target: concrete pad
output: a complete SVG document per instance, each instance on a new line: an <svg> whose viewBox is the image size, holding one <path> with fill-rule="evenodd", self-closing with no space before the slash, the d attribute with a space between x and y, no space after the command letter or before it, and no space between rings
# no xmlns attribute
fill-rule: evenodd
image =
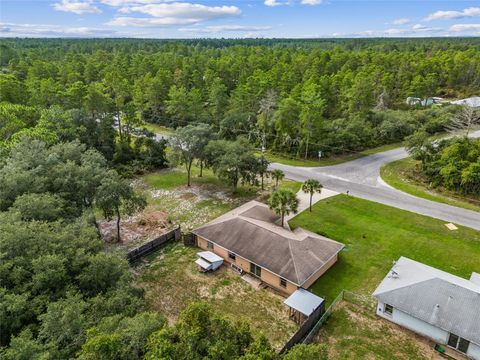
<svg viewBox="0 0 480 360"><path fill-rule="evenodd" d="M309 209L310 195L309 193L304 193L301 189L297 194L297 198L299 199L298 212L294 214L287 215L285 218L285 222L286 226L288 226L287 222L294 217L305 210ZM312 198L312 206L317 202L324 199L334 196L340 193L323 187L321 193L315 193Z"/></svg>
<svg viewBox="0 0 480 360"><path fill-rule="evenodd" d="M456 226L452 223L448 223L444 225L450 230L458 230L458 227Z"/></svg>
<svg viewBox="0 0 480 360"><path fill-rule="evenodd" d="M261 280L247 273L246 273L240 277L254 288L257 289L259 289L262 282L261 281Z"/></svg>

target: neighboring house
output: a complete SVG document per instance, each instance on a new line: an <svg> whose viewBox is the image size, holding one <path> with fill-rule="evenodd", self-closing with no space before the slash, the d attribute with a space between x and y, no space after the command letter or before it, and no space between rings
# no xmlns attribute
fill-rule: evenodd
<svg viewBox="0 0 480 360"><path fill-rule="evenodd" d="M480 274L473 273L469 281L404 257L401 257L380 284L373 294L378 301L377 314L382 317L431 339L437 343L450 347L474 359L480 360Z"/></svg>
<svg viewBox="0 0 480 360"><path fill-rule="evenodd" d="M459 105L465 105L473 108L477 108L480 107L480 97L478 96L468 98L454 101L449 102L452 104Z"/></svg>
<svg viewBox="0 0 480 360"><path fill-rule="evenodd" d="M335 241L299 228L294 231L288 230L276 224L281 218L270 210L267 205L256 201L251 201L192 231L197 236L197 245L202 249L214 252L229 263L242 270L255 276L268 285L287 294L291 294L299 288L308 288L337 261L338 252L345 246Z"/></svg>
<svg viewBox="0 0 480 360"><path fill-rule="evenodd" d="M407 97L406 102L407 105L412 106L427 106L437 104L442 104L444 103L444 99L439 97L435 97L424 99L416 97Z"/></svg>

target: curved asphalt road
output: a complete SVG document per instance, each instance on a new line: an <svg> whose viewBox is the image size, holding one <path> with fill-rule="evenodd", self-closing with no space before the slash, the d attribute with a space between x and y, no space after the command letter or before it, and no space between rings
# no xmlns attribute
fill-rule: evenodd
<svg viewBox="0 0 480 360"><path fill-rule="evenodd" d="M348 191L351 195L435 218L480 230L480 213L416 197L392 188L380 179L380 167L384 164L407 157L409 156L404 148L398 148L365 157L338 165L312 168L291 166L275 163L270 164L271 169L281 169L289 179L303 181L309 178L314 178L319 180L325 188L344 193ZM472 137L480 137L480 130L472 133Z"/></svg>

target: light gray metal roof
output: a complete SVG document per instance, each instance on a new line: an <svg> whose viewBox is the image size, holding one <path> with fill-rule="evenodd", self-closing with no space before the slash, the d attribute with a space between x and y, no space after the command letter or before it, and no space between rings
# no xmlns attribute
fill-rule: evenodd
<svg viewBox="0 0 480 360"><path fill-rule="evenodd" d="M201 258L199 258L194 262L198 265L205 270L210 270L212 267L212 263L206 261Z"/></svg>
<svg viewBox="0 0 480 360"><path fill-rule="evenodd" d="M476 344L480 344L480 286L471 281L453 275L431 267L407 258L401 257L383 280L373 294L380 301L391 305L396 309L444 330L460 336Z"/></svg>
<svg viewBox="0 0 480 360"><path fill-rule="evenodd" d="M208 251L204 251L202 252L198 252L197 255L198 257L208 261L212 263L220 261L223 262L223 258L219 256L212 252Z"/></svg>
<svg viewBox="0 0 480 360"><path fill-rule="evenodd" d="M290 295L284 302L287 306L298 311L307 316L310 316L324 301L324 299L302 288L300 288Z"/></svg>

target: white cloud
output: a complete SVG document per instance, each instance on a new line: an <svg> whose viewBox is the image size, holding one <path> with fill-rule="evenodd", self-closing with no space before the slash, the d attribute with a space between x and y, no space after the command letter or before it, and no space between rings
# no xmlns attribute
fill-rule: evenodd
<svg viewBox="0 0 480 360"><path fill-rule="evenodd" d="M318 5L322 3L324 1L322 0L302 0L301 3L301 4L308 5Z"/></svg>
<svg viewBox="0 0 480 360"><path fill-rule="evenodd" d="M181 28L178 30L182 32L203 33L211 33L232 32L248 32L252 33L260 31L270 30L273 27L269 26L260 26L238 25L219 25L217 26L208 26L203 28L193 27L185 28Z"/></svg>
<svg viewBox="0 0 480 360"><path fill-rule="evenodd" d="M123 17L117 17L107 23L107 25L118 26L131 26L152 27L182 25L191 25L211 20L237 16L241 14L241 10L235 6L209 6L200 4L184 3L178 3L168 3L125 6L118 10L123 13L130 13L134 12L146 14L152 16L151 18Z"/></svg>
<svg viewBox="0 0 480 360"><path fill-rule="evenodd" d="M399 18L394 20L390 23L393 25L404 25L409 23L410 21L410 19L406 18Z"/></svg>
<svg viewBox="0 0 480 360"><path fill-rule="evenodd" d="M438 34L444 30L440 28L435 28L427 27L421 24L416 24L412 26L407 28L391 28L383 30L368 30L359 32L351 33L335 33L331 35L334 37L384 37L407 36L417 36L424 35L430 33Z"/></svg>
<svg viewBox="0 0 480 360"><path fill-rule="evenodd" d="M458 32L467 31L472 31L479 30L480 32L480 24L455 24L450 27L450 31Z"/></svg>
<svg viewBox="0 0 480 360"><path fill-rule="evenodd" d="M264 5L271 7L292 5L296 2L293 0L264 0ZM323 3L323 0L298 0L300 4L305 5L318 5Z"/></svg>
<svg viewBox="0 0 480 360"><path fill-rule="evenodd" d="M60 2L53 4L54 9L58 11L71 12L76 14L93 13L101 13L101 10L97 7L93 5L91 0L84 1L76 0L62 0Z"/></svg>
<svg viewBox="0 0 480 360"><path fill-rule="evenodd" d="M462 11L438 11L429 15L425 18L426 21L439 20L444 20L464 18L469 17L480 16L480 7L469 7L471 8L467 8Z"/></svg>
<svg viewBox="0 0 480 360"><path fill-rule="evenodd" d="M287 1L271 0L264 0L264 5L271 7L286 5L289 3Z"/></svg>
<svg viewBox="0 0 480 360"><path fill-rule="evenodd" d="M65 27L56 25L34 24L24 24L4 23L0 23L0 37L101 37L118 36L119 33L110 29L106 29L86 27Z"/></svg>
<svg viewBox="0 0 480 360"><path fill-rule="evenodd" d="M122 6L138 4L150 4L161 3L170 2L174 2L177 0L100 0L101 3L114 7L118 7Z"/></svg>

